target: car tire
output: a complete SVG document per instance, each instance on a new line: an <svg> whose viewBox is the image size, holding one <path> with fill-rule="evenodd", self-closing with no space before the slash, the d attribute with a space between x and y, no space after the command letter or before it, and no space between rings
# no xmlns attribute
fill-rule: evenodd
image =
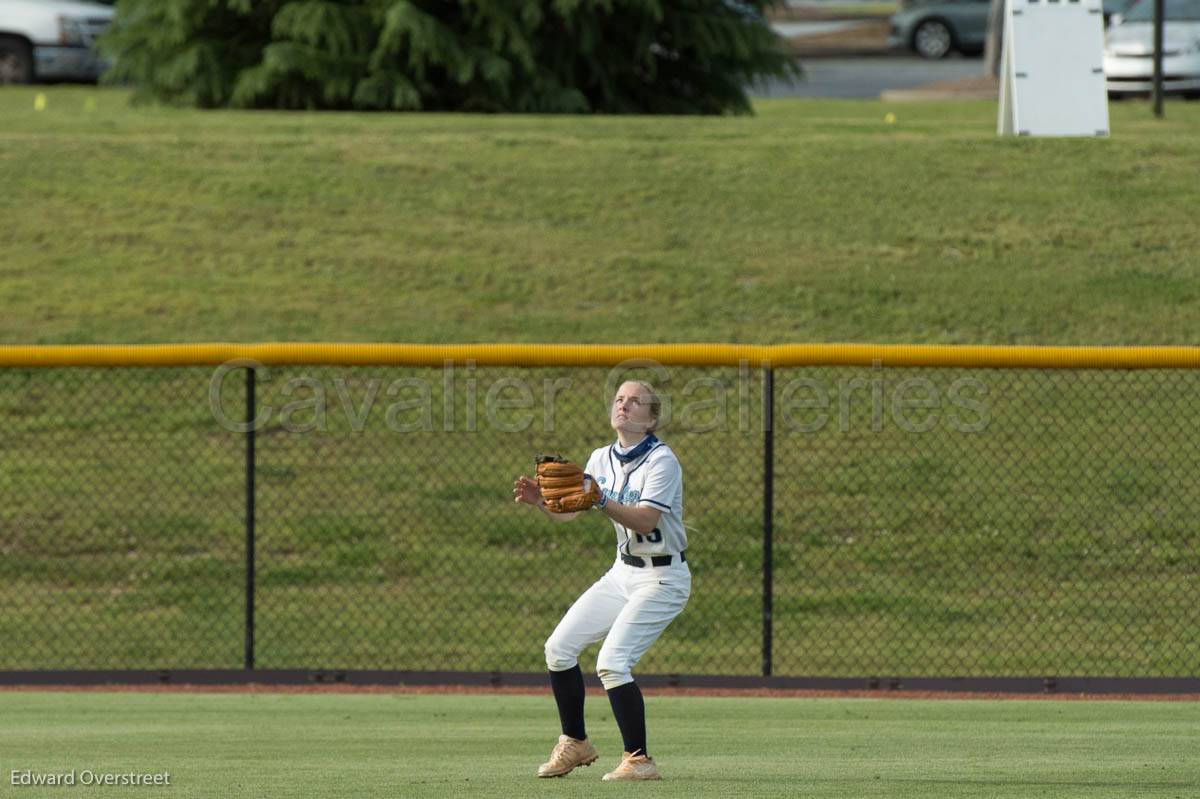
<svg viewBox="0 0 1200 799"><path fill-rule="evenodd" d="M931 60L943 59L955 49L955 41L952 29L944 20L937 18L930 18L919 23L913 31L912 40L912 49L923 58Z"/></svg>
<svg viewBox="0 0 1200 799"><path fill-rule="evenodd" d="M32 82L34 75L32 51L28 43L22 39L9 36L0 36L0 84L26 84Z"/></svg>

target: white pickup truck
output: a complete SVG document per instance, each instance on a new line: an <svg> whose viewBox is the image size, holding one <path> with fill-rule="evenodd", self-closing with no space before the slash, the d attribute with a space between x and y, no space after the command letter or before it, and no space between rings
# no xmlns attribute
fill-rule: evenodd
<svg viewBox="0 0 1200 799"><path fill-rule="evenodd" d="M111 22L114 12L111 6L77 0L0 0L0 84L25 83L44 80L95 81L109 64L94 49L95 41Z"/></svg>

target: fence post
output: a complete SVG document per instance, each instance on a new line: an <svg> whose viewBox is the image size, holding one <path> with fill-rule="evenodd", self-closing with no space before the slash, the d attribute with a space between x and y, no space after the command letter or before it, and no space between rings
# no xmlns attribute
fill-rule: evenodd
<svg viewBox="0 0 1200 799"><path fill-rule="evenodd" d="M773 474L774 470L773 455L773 369L764 363L763 372L764 473L763 518L763 549L762 676L772 676L773 627L772 619L773 613Z"/></svg>
<svg viewBox="0 0 1200 799"><path fill-rule="evenodd" d="M256 369L251 364L246 371L246 417L247 427L245 468L246 502L245 530L246 534L245 634L244 651L244 669L253 671L255 664L254 635L255 552L255 421L257 416L255 391L256 385Z"/></svg>

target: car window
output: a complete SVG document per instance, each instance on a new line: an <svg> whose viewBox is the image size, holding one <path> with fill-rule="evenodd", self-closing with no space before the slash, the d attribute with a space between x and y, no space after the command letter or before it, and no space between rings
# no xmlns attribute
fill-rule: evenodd
<svg viewBox="0 0 1200 799"><path fill-rule="evenodd" d="M1187 21L1200 21L1200 0L1165 0L1164 20ZM1153 0L1140 0L1128 10L1123 17L1125 22L1149 22L1154 20L1154 5Z"/></svg>

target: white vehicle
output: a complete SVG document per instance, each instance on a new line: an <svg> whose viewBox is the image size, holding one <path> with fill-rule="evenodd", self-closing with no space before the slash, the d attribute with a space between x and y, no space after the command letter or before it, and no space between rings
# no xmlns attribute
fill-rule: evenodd
<svg viewBox="0 0 1200 799"><path fill-rule="evenodd" d="M1117 18L1107 32L1104 62L1107 91L1113 97L1151 92L1153 87L1153 38L1154 0L1140 0L1123 15ZM1200 97L1200 0L1164 0L1163 91Z"/></svg>
<svg viewBox="0 0 1200 799"><path fill-rule="evenodd" d="M97 3L74 0L0 0L0 84L24 83L45 80L95 81L110 64L95 52L95 40L110 24L114 12L112 7Z"/></svg>

